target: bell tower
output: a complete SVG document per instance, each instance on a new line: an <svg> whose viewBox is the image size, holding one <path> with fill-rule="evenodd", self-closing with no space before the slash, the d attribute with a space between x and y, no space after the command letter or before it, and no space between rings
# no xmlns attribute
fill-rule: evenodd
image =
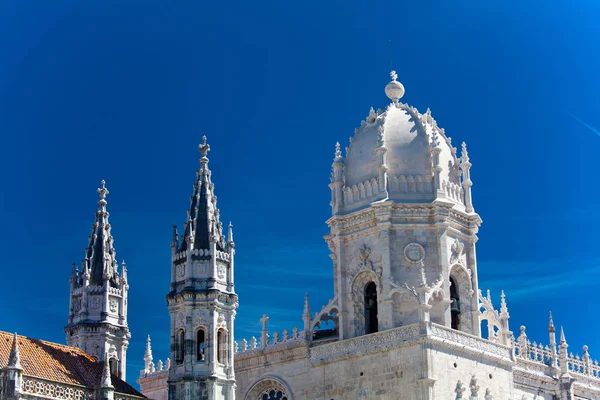
<svg viewBox="0 0 600 400"><path fill-rule="evenodd" d="M411 324L432 322L479 336L478 290L475 245L481 219L474 211L471 199L470 162L465 143L460 157L442 128L438 127L429 110L422 114L413 107L399 102L405 90L392 70L391 80L384 89L391 102L384 111L371 109L367 117L356 130L344 157L338 142L335 149L330 182L332 216L327 222L331 231L325 238L331 251L334 269L334 295L340 339L344 339Z"/></svg>
<svg viewBox="0 0 600 400"><path fill-rule="evenodd" d="M106 197L109 193L103 180L98 191L100 198L92 231L81 267L81 272L73 263L70 284L70 301L68 323L65 327L67 345L79 348L102 362L108 361L111 373L125 380L126 376L126 352L131 337L127 322L128 281L126 264L122 263L121 273L119 275L116 252L113 246L114 239L111 233Z"/></svg>
<svg viewBox="0 0 600 400"><path fill-rule="evenodd" d="M238 300L234 290L234 247L232 225L228 226L228 235L226 239L221 222L207 157L210 147L203 136L203 141L199 148L201 155L199 168L182 237L178 236L177 228L173 227L172 248L171 284L167 299L171 320L171 363L168 381L169 400L190 399L233 400L235 396L235 380L233 359L234 349L234 321Z"/></svg>

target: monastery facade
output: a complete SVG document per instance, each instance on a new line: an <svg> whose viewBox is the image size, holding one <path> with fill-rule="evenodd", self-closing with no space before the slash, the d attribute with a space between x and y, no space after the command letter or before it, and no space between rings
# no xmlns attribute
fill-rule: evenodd
<svg viewBox="0 0 600 400"><path fill-rule="evenodd" d="M333 266L333 297L317 312L311 312L307 295L299 327L279 332L269 331L269 316L261 317L262 331L252 338L237 339L234 330L238 298L235 292L235 246L232 227L221 224L208 157L210 147L204 137L199 149L202 157L182 234L174 227L171 243L171 283L166 297L170 316L170 353L165 361L154 362L149 336L144 357L145 365L137 381L144 396L157 400L443 400L555 400L600 399L600 365L591 359L586 346L580 356L571 354L562 327L558 337L550 314L547 344L530 343L524 325L515 333L509 328L509 312L503 291L499 308L494 307L489 291L484 295L479 286L476 251L477 234L482 221L473 206L470 174L471 164L465 142L459 154L444 130L438 126L428 109L424 114L400 102L405 90L393 71L384 92L392 102L383 110L370 110L343 153L340 144L336 144L330 179L332 217L327 222L330 232L325 236ZM124 380L129 332L127 325L127 268L117 264L106 206L107 188L102 184L95 223L81 271L72 267L70 313L65 331L68 344L87 353L104 366L103 384ZM0 355L1 399L34 398L66 399L70 397L31 396L14 377L24 373Z"/></svg>

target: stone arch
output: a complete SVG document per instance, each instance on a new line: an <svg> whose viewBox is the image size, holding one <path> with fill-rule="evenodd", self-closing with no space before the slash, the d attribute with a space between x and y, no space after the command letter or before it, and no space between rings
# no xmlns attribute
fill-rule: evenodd
<svg viewBox="0 0 600 400"><path fill-rule="evenodd" d="M357 274L351 283L351 291L353 310L353 314L354 336L360 336L365 334L365 289L369 283L375 283L378 296L378 302L381 302L381 283L378 275L371 270L363 270Z"/></svg>
<svg viewBox="0 0 600 400"><path fill-rule="evenodd" d="M450 278L456 283L457 287L455 289L458 295L459 300L458 302L460 310L460 320L458 326L458 330L468 333L473 333L472 312L472 302L473 290L470 273L462 264L453 264L450 268L448 282L450 282Z"/></svg>
<svg viewBox="0 0 600 400"><path fill-rule="evenodd" d="M256 381L249 389L244 399L247 400L263 400L264 395L270 396L272 391L283 393L279 400L284 400L284 396L288 400L293 400L291 388L282 378L272 375L268 376L265 376ZM271 400L268 396L267 399Z"/></svg>
<svg viewBox="0 0 600 400"><path fill-rule="evenodd" d="M195 328L194 333L195 361L206 361L206 356L207 336L208 330L206 326L200 325Z"/></svg>

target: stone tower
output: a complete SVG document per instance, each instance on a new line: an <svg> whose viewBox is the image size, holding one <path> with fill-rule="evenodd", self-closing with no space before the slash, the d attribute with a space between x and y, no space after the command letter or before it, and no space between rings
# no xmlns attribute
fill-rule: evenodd
<svg viewBox="0 0 600 400"><path fill-rule="evenodd" d="M478 288L475 250L476 236L481 220L473 209L471 198L470 164L465 143L460 158L444 130L438 127L429 110L422 114L413 107L399 102L405 90L392 71L392 80L384 90L392 101L385 110L371 110L366 120L357 128L344 157L338 143L336 147L331 176L332 216L328 221L330 232L325 238L329 246L334 266L334 290L340 338L344 339L415 323L429 321L479 336Z"/></svg>
<svg viewBox="0 0 600 400"><path fill-rule="evenodd" d="M201 158L183 234L180 241L175 226L171 243L172 255L171 284L167 299L171 320L171 365L169 370L168 389L170 400L194 399L233 400L235 396L235 380L233 359L234 349L234 320L238 301L234 289L234 246L232 228L230 223L227 240L224 235L208 163L207 153L211 149L203 136L203 142L199 147Z"/></svg>
<svg viewBox="0 0 600 400"><path fill-rule="evenodd" d="M73 264L70 282L70 304L68 323L65 328L67 344L79 348L103 362L107 361L111 372L125 381L126 375L126 355L130 334L127 323L127 310L128 286L126 265L123 261L120 275L108 217L106 197L108 193L103 180L98 191L100 198L92 231L82 264L81 271Z"/></svg>

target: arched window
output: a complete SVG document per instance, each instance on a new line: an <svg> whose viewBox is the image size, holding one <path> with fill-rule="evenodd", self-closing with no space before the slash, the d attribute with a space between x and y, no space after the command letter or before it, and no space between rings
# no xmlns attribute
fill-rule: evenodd
<svg viewBox="0 0 600 400"><path fill-rule="evenodd" d="M184 330L179 330L177 335L176 352L176 362L181 364L184 360L185 352L185 334Z"/></svg>
<svg viewBox="0 0 600 400"><path fill-rule="evenodd" d="M117 366L117 362L116 358L112 357L109 360L109 367L111 374L116 375L118 375Z"/></svg>
<svg viewBox="0 0 600 400"><path fill-rule="evenodd" d="M366 334L378 332L377 299L377 290L375 282L371 282L366 285L365 290L364 299L365 313L364 311L365 319L365 332Z"/></svg>
<svg viewBox="0 0 600 400"><path fill-rule="evenodd" d="M460 305L460 300L458 291L458 287L455 280L450 276L450 289L451 311L451 328L458 330L460 325L460 316L461 312Z"/></svg>
<svg viewBox="0 0 600 400"><path fill-rule="evenodd" d="M205 331L202 329L198 329L197 334L197 361L201 361L205 360Z"/></svg>
<svg viewBox="0 0 600 400"><path fill-rule="evenodd" d="M219 329L217 335L217 361L222 364L225 364L226 356L226 347L227 349L226 340L226 333L223 329Z"/></svg>
<svg viewBox="0 0 600 400"><path fill-rule="evenodd" d="M267 391L267 392L263 394L260 400L287 400L287 395L283 392L281 390L273 389L272 389Z"/></svg>

